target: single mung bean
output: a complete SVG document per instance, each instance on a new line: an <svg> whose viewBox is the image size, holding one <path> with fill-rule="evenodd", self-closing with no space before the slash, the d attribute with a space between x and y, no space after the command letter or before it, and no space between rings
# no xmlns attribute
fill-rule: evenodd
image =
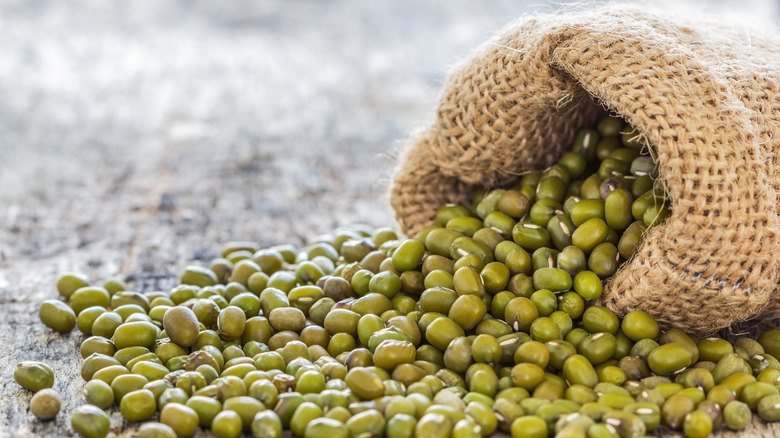
<svg viewBox="0 0 780 438"><path fill-rule="evenodd" d="M85 275L77 273L69 272L61 275L57 282L56 287L60 295L67 299L78 289L89 286L89 280Z"/></svg>
<svg viewBox="0 0 780 438"><path fill-rule="evenodd" d="M46 364L42 362L32 361L25 361L18 364L14 371L14 379L18 384L27 389L36 392L53 386L54 382L54 374L52 369Z"/></svg>
<svg viewBox="0 0 780 438"><path fill-rule="evenodd" d="M39 419L44 421L53 419L59 413L61 405L59 394L54 390L50 388L46 388L37 392L30 400L30 410L33 415Z"/></svg>
<svg viewBox="0 0 780 438"><path fill-rule="evenodd" d="M90 405L83 405L76 408L71 415L70 422L71 426L75 432L85 438L103 438L108 435L110 427L110 420L108 415L100 408Z"/></svg>
<svg viewBox="0 0 780 438"><path fill-rule="evenodd" d="M48 327L60 333L66 333L72 330L76 325L76 314L70 306L59 300L46 300L39 306L39 317L42 323Z"/></svg>
<svg viewBox="0 0 780 438"><path fill-rule="evenodd" d="M750 424L752 420L752 414L750 409L747 404L736 400L728 403L724 406L723 411L724 422L729 429L736 430L742 430Z"/></svg>
<svg viewBox="0 0 780 438"><path fill-rule="evenodd" d="M168 426L164 424L160 423L146 423L142 424L138 430L137 437L140 438L176 438L177 436L174 430Z"/></svg>

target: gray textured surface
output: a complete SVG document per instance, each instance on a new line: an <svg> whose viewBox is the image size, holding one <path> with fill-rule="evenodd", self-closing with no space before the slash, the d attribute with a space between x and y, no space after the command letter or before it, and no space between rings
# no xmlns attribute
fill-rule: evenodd
<svg viewBox="0 0 780 438"><path fill-rule="evenodd" d="M37 306L42 300L54 297L57 274L68 269L84 272L97 281L112 275L124 276L136 290L164 289L189 262L207 263L226 240L249 239L265 244L300 243L334 227L356 222L387 226L392 219L384 193L392 170L394 150L410 131L423 125L430 115L446 68L510 19L535 8L548 9L547 2L507 1L364 2L355 0L240 2L106 2L0 1L0 320L0 436L69 436L68 413L81 403L78 347L83 337L75 331L67 336L54 334L37 322ZM56 388L63 396L63 410L56 420L46 424L34 421L27 408L31 394L12 382L11 373L17 361L44 360L56 369ZM776 24L777 5L751 0L738 8L747 19ZM114 410L111 429L118 436L129 436L132 431ZM708 4L718 12L738 10L724 1Z"/></svg>

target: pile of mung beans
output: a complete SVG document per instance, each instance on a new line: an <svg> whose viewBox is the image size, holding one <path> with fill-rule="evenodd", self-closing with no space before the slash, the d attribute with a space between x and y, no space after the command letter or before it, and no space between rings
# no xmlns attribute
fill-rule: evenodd
<svg viewBox="0 0 780 438"><path fill-rule="evenodd" d="M430 437L478 438L502 431L516 437L637 438L659 428L679 429L690 438L705 437L723 426L738 431L751 423L754 411L765 421L780 421L780 330L767 330L759 338L698 339L675 329L662 332L653 317L637 309L620 319L607 308L592 304L602 293L602 282L633 254L645 231L668 216L664 192L653 185L657 170L646 146L620 119L609 117L578 134L571 149L551 169L525 174L512 188L476 191L471 207L447 204L437 212L437 223L410 239L400 238L392 229L357 226L339 229L300 249L287 245L262 248L251 242L229 242L209 267L188 266L170 291L132 292L117 278L94 285L80 274L65 273L56 285L62 299L46 300L39 308L43 324L65 334L75 327L86 336L81 345L84 404L71 412L71 428L85 438L102 438L110 432L110 420L104 410L117 406L128 422L142 422L137 437L188 437L203 427L218 437L236 437L249 430L254 437L280 437L284 430L305 438ZM31 412L42 420L54 418L61 408L51 368L39 362L22 362L14 373L17 383L37 393L31 400Z"/></svg>

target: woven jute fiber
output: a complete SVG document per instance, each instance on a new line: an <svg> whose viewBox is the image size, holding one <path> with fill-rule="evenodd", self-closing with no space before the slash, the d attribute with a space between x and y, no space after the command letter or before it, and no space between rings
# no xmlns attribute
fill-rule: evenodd
<svg viewBox="0 0 780 438"><path fill-rule="evenodd" d="M651 229L633 257L607 282L601 301L619 315L638 308L647 311L667 327L673 326L695 334L710 333L748 319L763 311L768 319L780 313L779 294L770 299L777 287L780 255L777 206L780 181L776 149L780 140L780 39L752 28L699 18L685 19L642 6L611 5L594 9L522 17L478 48L448 75L433 123L403 146L389 196L402 230L410 235L435 222L435 211L445 203L466 202L475 187L499 187L517 179L518 174L551 166L571 144L576 132L609 113L621 116L640 131L654 149L662 183L668 194L672 214L664 223Z"/></svg>

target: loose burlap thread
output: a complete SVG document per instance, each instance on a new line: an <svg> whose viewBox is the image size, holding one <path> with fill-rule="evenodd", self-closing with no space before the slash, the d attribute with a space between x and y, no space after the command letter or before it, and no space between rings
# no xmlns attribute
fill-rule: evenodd
<svg viewBox="0 0 780 438"><path fill-rule="evenodd" d="M480 47L450 73L443 90L434 122L403 146L389 196L402 230L410 235L435 222L435 211L445 203L466 202L475 187L497 187L508 184L524 172L543 169L555 163L571 143L578 130L592 125L607 112L623 117L652 144L662 183L668 194L672 215L662 224L649 230L634 256L607 280L601 302L620 315L641 308L667 327L676 327L695 334L706 334L745 321L762 311L767 319L777 318L780 307L777 290L780 261L777 205L780 182L777 148L780 134L780 39L754 30L704 19L688 20L645 7L609 5L591 10L522 17Z"/></svg>

